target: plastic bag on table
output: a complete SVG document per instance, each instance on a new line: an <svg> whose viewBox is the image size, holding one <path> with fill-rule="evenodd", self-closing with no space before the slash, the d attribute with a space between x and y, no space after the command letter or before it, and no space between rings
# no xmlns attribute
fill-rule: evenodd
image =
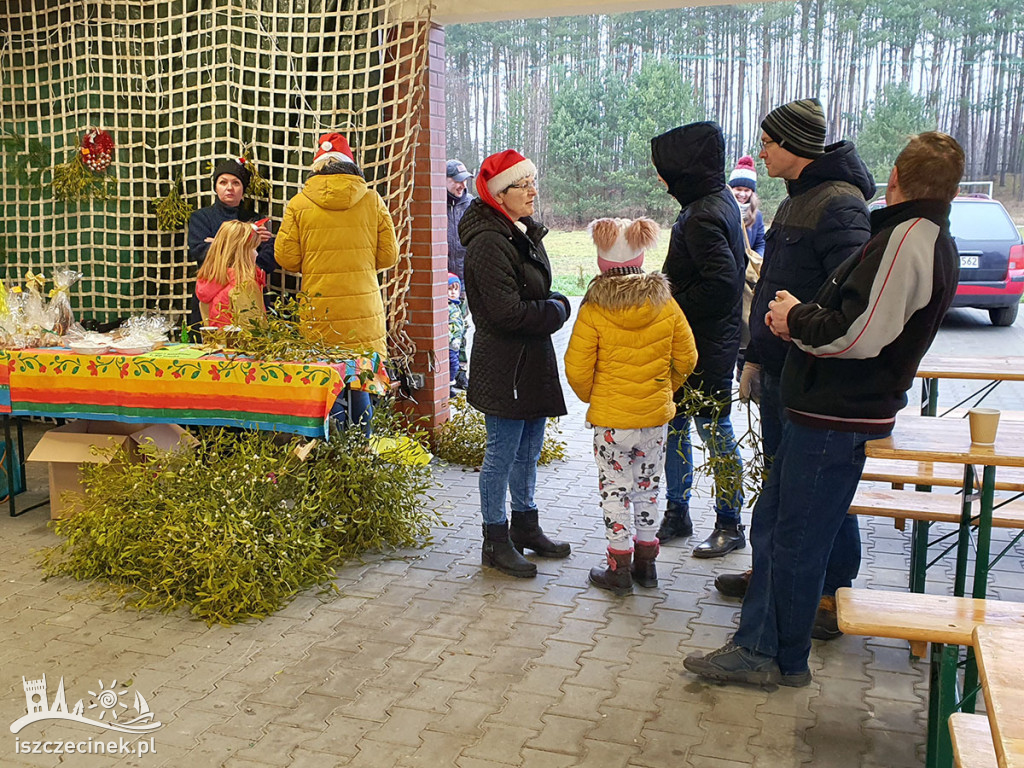
<svg viewBox="0 0 1024 768"><path fill-rule="evenodd" d="M25 274L25 289L23 293L25 297L23 308L23 318L20 324L22 329L27 335L36 337L36 343L43 343L44 332L52 332L56 320L55 316L48 311L48 306L43 293L45 279L42 274L37 274L30 271Z"/></svg>
<svg viewBox="0 0 1024 768"><path fill-rule="evenodd" d="M161 315L150 314L133 316L127 319L113 334L115 340L121 342L127 339L146 342L154 348L162 346L168 341L171 328L171 323L168 317Z"/></svg>
<svg viewBox="0 0 1024 768"><path fill-rule="evenodd" d="M54 286L50 293L50 300L48 312L53 319L53 331L59 335L64 335L75 322L70 302L69 292L72 285L82 278L82 273L71 269L55 269L52 274L52 279Z"/></svg>

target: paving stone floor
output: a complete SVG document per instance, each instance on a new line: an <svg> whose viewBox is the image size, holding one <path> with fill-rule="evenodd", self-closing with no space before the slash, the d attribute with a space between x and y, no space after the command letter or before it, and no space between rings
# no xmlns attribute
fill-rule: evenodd
<svg viewBox="0 0 1024 768"><path fill-rule="evenodd" d="M583 407L569 395L571 415L561 422L570 459L540 471L537 497L547 529L574 544L573 556L563 561L539 560L538 578L519 581L480 567L476 474L458 469L439 469L436 499L451 526L437 529L430 547L379 555L341 569L336 580L342 596L301 595L289 607L264 621L235 627L206 626L185 616L130 612L89 596L87 586L64 580L42 581L36 551L55 542L44 508L0 524L0 722L11 723L26 712L22 680L46 675L51 697L62 676L70 703L114 680L131 678L163 725L152 734L155 753L141 756L15 754L16 741L100 739L94 729L63 721L34 725L0 739L0 765L7 766L283 766L532 768L628 766L718 768L799 766L898 768L922 765L926 667L910 661L906 644L857 636L814 645L811 660L814 683L805 689L766 689L702 684L681 669L684 654L721 645L736 625L738 602L717 596L711 584L715 573L747 567L749 549L712 562L690 558L690 548L709 527L707 487L695 505L699 534L691 542L662 548L660 587L620 599L587 586L586 575L604 551L588 430L583 427ZM884 520L862 520L865 556L859 586L902 589L906 584L908 536ZM942 332L945 351L976 352L981 332L1019 343L1019 329L989 329L969 318ZM996 568L994 595L1024 601L1023 549L1018 547ZM31 471L29 501L46 485L45 471ZM949 567L932 577L932 588L944 592Z"/></svg>

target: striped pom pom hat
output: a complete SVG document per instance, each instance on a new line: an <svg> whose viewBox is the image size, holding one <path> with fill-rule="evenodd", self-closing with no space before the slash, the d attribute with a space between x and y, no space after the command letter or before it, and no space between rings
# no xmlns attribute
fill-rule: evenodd
<svg viewBox="0 0 1024 768"><path fill-rule="evenodd" d="M732 188L743 187L756 191L756 167L753 159L750 155L745 155L738 160L734 169L731 173L728 179L728 183Z"/></svg>
<svg viewBox="0 0 1024 768"><path fill-rule="evenodd" d="M811 98L793 101L780 106L768 113L761 123L762 130L783 148L795 155L806 158L816 158L824 154L826 130L825 118L822 106L818 99Z"/></svg>

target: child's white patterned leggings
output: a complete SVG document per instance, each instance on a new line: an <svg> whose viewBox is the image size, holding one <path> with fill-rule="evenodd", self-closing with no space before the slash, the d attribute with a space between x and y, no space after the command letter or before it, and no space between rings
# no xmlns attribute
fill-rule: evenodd
<svg viewBox="0 0 1024 768"><path fill-rule="evenodd" d="M663 470L666 438L666 425L626 430L594 426L594 452L598 471L599 487L605 527L610 550L631 551L634 525L637 542L654 542L659 522L658 501L660 477Z"/></svg>

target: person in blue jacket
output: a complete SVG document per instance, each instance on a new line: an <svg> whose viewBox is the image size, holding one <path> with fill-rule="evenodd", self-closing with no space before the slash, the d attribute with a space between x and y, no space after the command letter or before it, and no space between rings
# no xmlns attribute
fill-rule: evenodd
<svg viewBox="0 0 1024 768"><path fill-rule="evenodd" d="M756 192L757 183L755 163L751 156L745 155L739 159L727 182L731 188L741 211L742 221L747 232L750 247L763 258L765 249L765 229L762 215L760 211L760 202Z"/></svg>
<svg viewBox="0 0 1024 768"><path fill-rule="evenodd" d="M755 285L759 276L765 249L765 231L763 219L760 209L760 202L756 192L757 183L755 162L751 156L745 155L738 160L727 181L740 208L741 220L747 235L748 261L745 271L746 286L743 293L743 309L740 347L737 359L737 380L740 379L750 338L748 319Z"/></svg>
<svg viewBox="0 0 1024 768"><path fill-rule="evenodd" d="M223 222L233 220L256 223L262 218L252 206L243 205L243 198L251 178L251 174L244 158L223 160L214 168L213 181L216 198L213 204L193 212L189 220L188 231L189 260L195 264L197 269L203 265L208 249ZM274 238L265 222L256 227L261 243L257 249L257 265L269 276L279 268L274 258ZM202 323L198 302L193 291L189 311L189 324L195 327Z"/></svg>

